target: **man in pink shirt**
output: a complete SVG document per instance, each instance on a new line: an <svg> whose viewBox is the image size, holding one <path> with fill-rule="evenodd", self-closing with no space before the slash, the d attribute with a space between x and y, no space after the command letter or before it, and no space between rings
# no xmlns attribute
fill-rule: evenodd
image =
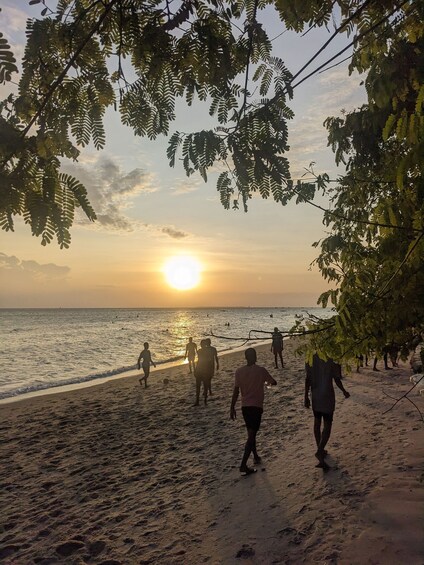
<svg viewBox="0 0 424 565"><path fill-rule="evenodd" d="M256 365L257 356L254 348L248 348L245 352L245 357L248 364L236 370L235 375L235 384L231 403L230 416L232 420L236 420L236 411L235 407L240 391L242 399L242 412L245 422L248 435L240 468L240 474L247 475L256 472L256 469L247 466L247 462L252 451L255 464L259 464L261 459L257 452L256 445L256 435L260 427L263 409L264 393L264 384L277 385L275 380L264 367Z"/></svg>

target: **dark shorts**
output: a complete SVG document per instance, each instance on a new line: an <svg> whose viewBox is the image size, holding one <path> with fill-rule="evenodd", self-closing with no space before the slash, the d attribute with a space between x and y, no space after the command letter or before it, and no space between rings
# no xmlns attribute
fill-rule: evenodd
<svg viewBox="0 0 424 565"><path fill-rule="evenodd" d="M314 410L313 413L314 413L314 417L319 420L323 419L326 422L330 422L330 424L333 420L333 413L325 413L317 411Z"/></svg>
<svg viewBox="0 0 424 565"><path fill-rule="evenodd" d="M251 429L257 432L260 427L263 410L262 408L253 406L242 406L242 412L246 426L246 428Z"/></svg>

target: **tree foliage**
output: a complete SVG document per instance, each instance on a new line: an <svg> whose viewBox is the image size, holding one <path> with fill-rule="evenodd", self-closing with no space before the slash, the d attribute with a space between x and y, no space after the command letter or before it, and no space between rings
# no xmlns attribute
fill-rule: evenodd
<svg viewBox="0 0 424 565"><path fill-rule="evenodd" d="M57 0L53 11L45 2L40 19L28 21L27 40L18 95L9 97L0 104L0 227L13 230L14 217L21 215L44 245L56 237L61 246L68 247L75 208L80 206L92 221L96 216L79 181L60 172L62 158L77 159L82 148L91 143L99 150L105 145L104 114L111 105L119 111L123 123L133 128L135 134L153 139L160 135L170 135L167 154L171 167L180 159L188 176L198 172L205 179L217 161L224 165L216 184L224 208L246 206L254 192L284 205L292 199L312 204L317 190L329 195L332 208L323 212L329 235L315 245L321 249L316 262L324 277L336 287L320 296L321 304L332 304L337 312L330 322L308 321L317 331L310 340L311 347L344 361L370 349L378 351L388 342L410 343L423 328L423 209L424 5L416 0L375 2L370 0L180 0ZM351 53L350 70L363 73L368 97L367 104L340 117L328 118L326 124L336 161L346 165L346 173L334 187L327 175L318 175L311 181L295 183L290 177L288 157L289 145L287 123L294 116L288 105L296 86L308 78L313 57L295 76L272 51L272 43L259 18L263 9L274 9L284 28L300 32L308 28L334 25L335 30L320 52L339 34L344 36ZM197 100L205 103L217 124L213 129L194 132L171 131L179 97L189 106ZM0 81L9 81L16 68L8 44L0 35Z"/></svg>
<svg viewBox="0 0 424 565"><path fill-rule="evenodd" d="M331 198L332 208L324 213L324 223L331 230L327 237L314 245L321 250L316 262L324 277L336 286L320 296L319 302L324 306L333 305L337 314L329 321L305 320L308 328L322 329L329 325L328 330L312 334L309 350L317 349L328 356L333 356L347 363L357 355L373 351L380 356L387 345L396 344L406 353L423 337L424 325L424 160L424 118L423 109L424 59L424 5L414 4L402 18L395 18L383 33L369 39L365 49L354 54L349 68L367 72L365 83L368 96L367 104L341 118L330 118L326 121L329 137L337 162L346 164L346 172L335 187L326 189Z"/></svg>

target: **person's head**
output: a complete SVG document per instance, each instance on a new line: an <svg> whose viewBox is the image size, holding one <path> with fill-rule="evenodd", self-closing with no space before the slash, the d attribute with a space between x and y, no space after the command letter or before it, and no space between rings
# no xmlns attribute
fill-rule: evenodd
<svg viewBox="0 0 424 565"><path fill-rule="evenodd" d="M189 342L191 343L193 339L192 337L189 337Z"/></svg>
<svg viewBox="0 0 424 565"><path fill-rule="evenodd" d="M256 350L253 348L248 348L245 352L245 357L248 365L252 365L256 363L257 357Z"/></svg>
<svg viewBox="0 0 424 565"><path fill-rule="evenodd" d="M149 344L150 343L146 342L144 344L144 349L147 349L145 350L149 349Z"/></svg>
<svg viewBox="0 0 424 565"><path fill-rule="evenodd" d="M274 332L278 332L279 331L277 326L276 328L275 326L274 331Z"/></svg>
<svg viewBox="0 0 424 565"><path fill-rule="evenodd" d="M205 341L206 346L211 346L211 340L210 338L206 338Z"/></svg>

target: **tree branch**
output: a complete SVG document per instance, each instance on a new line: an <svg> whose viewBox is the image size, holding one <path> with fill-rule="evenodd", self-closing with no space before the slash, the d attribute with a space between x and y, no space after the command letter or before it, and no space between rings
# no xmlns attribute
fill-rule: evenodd
<svg viewBox="0 0 424 565"><path fill-rule="evenodd" d="M420 415L421 420L424 422L424 417L422 413L415 403L408 397L408 395L421 381L424 377L424 376L423 376L404 394L399 398L397 399L389 395L383 390L383 393L390 398L397 401L387 410L382 414L384 414L388 413L390 411L404 398L405 398L414 405L414 406Z"/></svg>

